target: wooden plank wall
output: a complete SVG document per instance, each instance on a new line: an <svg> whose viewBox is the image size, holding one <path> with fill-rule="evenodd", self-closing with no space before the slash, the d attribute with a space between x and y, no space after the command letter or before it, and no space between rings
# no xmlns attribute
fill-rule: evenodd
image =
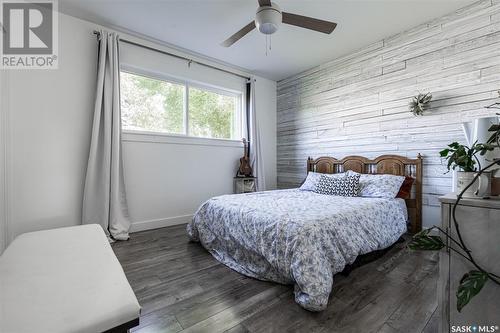
<svg viewBox="0 0 500 333"><path fill-rule="evenodd" d="M480 1L451 14L375 43L353 53L278 82L278 146L277 150L278 184L280 188L296 187L306 175L306 157L332 156L340 158L352 154L370 157L393 153L414 158L419 152L425 156L424 169L424 205L437 211L438 196L451 191L451 175L446 173L437 152L454 140L465 142L460 123L479 117L494 115L494 111L487 111L483 107L499 100L497 92L500 88L500 0ZM408 102L419 92L431 92L434 96L431 110L424 117L415 117L408 110ZM438 221L424 221L427 226Z"/></svg>

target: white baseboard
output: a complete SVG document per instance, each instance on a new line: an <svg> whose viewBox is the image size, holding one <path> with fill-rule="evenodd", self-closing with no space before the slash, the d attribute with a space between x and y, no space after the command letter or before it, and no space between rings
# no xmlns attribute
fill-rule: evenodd
<svg viewBox="0 0 500 333"><path fill-rule="evenodd" d="M131 233L159 228L176 225L183 224L190 222L193 216L194 215L186 215L182 216L179 216L167 218L132 222L130 230Z"/></svg>

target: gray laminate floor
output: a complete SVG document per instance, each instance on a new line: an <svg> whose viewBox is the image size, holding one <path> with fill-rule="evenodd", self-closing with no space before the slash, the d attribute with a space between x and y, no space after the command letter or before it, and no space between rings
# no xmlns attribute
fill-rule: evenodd
<svg viewBox="0 0 500 333"><path fill-rule="evenodd" d="M226 332L351 332L356 333L375 332L386 333L401 332L408 333L415 332L436 333L438 319L436 315L437 299L436 285L437 279L437 255L433 253L418 253L407 250L404 243L398 244L380 259L355 269L346 277L337 275L334 280L334 286L327 310L320 313L312 313L304 310L294 303L292 287L259 281L240 275L216 261L199 244L189 242L183 225L136 233L127 241L114 243L113 248L142 306L141 324L133 332Z"/></svg>

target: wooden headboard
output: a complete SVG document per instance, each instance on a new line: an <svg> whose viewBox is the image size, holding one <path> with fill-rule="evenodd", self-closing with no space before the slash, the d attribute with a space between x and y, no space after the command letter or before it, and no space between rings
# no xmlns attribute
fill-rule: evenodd
<svg viewBox="0 0 500 333"><path fill-rule="evenodd" d="M307 165L307 171L330 174L344 172L350 170L360 173L369 174L388 174L406 176L410 176L415 178L412 190L411 198L406 200L407 209L412 233L420 232L422 228L422 157L419 153L416 159L410 159L402 156L394 155L382 155L372 160L359 156L349 156L339 160L331 157L320 157L316 159L308 158Z"/></svg>

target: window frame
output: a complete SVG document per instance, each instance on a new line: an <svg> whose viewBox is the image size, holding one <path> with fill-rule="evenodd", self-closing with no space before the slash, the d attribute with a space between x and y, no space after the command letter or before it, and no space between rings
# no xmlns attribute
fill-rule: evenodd
<svg viewBox="0 0 500 333"><path fill-rule="evenodd" d="M193 80L189 80L162 73L146 70L128 65L120 65L120 75L123 71L128 74L145 77L151 79L184 86L183 117L183 133L173 133L143 130L120 129L125 136L124 141L158 142L165 143L178 143L184 138L188 144L199 144L206 145L212 142L216 145L240 146L242 138L246 138L246 134L244 131L246 119L244 114L246 95L247 92L224 88L209 84ZM215 93L226 96L235 97L240 101L236 103L235 120L232 127L238 127L235 135L241 138L215 138L195 136L189 134L189 87ZM143 140L138 136L149 136L150 138Z"/></svg>

